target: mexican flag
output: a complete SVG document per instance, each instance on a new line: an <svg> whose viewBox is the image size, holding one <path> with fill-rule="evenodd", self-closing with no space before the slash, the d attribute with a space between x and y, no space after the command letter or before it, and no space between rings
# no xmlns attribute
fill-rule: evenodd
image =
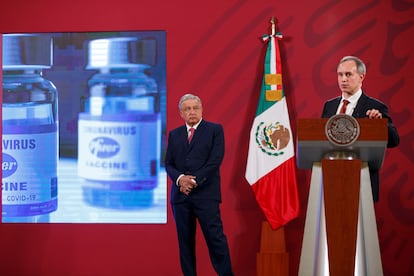
<svg viewBox="0 0 414 276"><path fill-rule="evenodd" d="M294 148L294 141L291 129L286 99L282 84L282 72L278 40L282 38L280 33L264 36L263 40L268 43L264 66L264 75L256 115L250 133L250 140L245 177L255 193L256 200L263 211L271 227L276 229L284 225L299 215L299 201L297 187L296 170Z"/></svg>

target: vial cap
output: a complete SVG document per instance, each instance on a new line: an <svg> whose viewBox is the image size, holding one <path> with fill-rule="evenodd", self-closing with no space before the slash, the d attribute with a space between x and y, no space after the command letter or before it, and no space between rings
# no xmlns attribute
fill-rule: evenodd
<svg viewBox="0 0 414 276"><path fill-rule="evenodd" d="M50 68L53 63L53 45L51 37L46 34L5 34L1 36L3 40L2 45L3 46L2 53L2 68L5 70L12 70L35 69Z"/></svg>
<svg viewBox="0 0 414 276"><path fill-rule="evenodd" d="M113 38L97 39L89 42L88 49L88 62L87 69L101 69L108 68L106 69L116 68L139 68L143 69L151 67L147 64L140 63L140 53L137 51L139 43L138 38L134 37L117 37Z"/></svg>

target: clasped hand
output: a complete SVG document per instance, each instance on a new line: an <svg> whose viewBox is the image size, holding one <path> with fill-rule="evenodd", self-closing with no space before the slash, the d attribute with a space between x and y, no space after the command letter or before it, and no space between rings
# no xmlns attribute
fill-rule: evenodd
<svg viewBox="0 0 414 276"><path fill-rule="evenodd" d="M196 184L195 176L189 175L183 175L185 176L181 177L179 181L180 191L181 192L188 196L193 189L197 187L197 182Z"/></svg>

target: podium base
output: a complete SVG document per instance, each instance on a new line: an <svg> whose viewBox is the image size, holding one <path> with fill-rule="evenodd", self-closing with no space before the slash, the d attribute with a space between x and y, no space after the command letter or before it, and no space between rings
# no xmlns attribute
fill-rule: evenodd
<svg viewBox="0 0 414 276"><path fill-rule="evenodd" d="M325 206L323 194L322 167L321 162L315 162L312 168L312 172L305 225L298 276L307 275L330 275L329 270L329 265L325 211ZM354 275L373 275L378 276L383 275L382 265L377 230L373 200L368 166L366 162L362 162L360 177L360 191L358 215Z"/></svg>

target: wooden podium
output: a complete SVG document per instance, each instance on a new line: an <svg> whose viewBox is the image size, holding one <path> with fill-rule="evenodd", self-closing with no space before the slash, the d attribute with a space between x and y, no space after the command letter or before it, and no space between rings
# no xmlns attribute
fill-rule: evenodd
<svg viewBox="0 0 414 276"><path fill-rule="evenodd" d="M358 124L358 136L349 144L337 144L330 139L327 128L330 119L298 119L297 148L297 163L299 168L312 169L311 181L299 269L299 275L383 275L376 223L369 172L369 167L379 169L382 165L387 143L387 121L383 119L359 119L351 118Z"/></svg>

